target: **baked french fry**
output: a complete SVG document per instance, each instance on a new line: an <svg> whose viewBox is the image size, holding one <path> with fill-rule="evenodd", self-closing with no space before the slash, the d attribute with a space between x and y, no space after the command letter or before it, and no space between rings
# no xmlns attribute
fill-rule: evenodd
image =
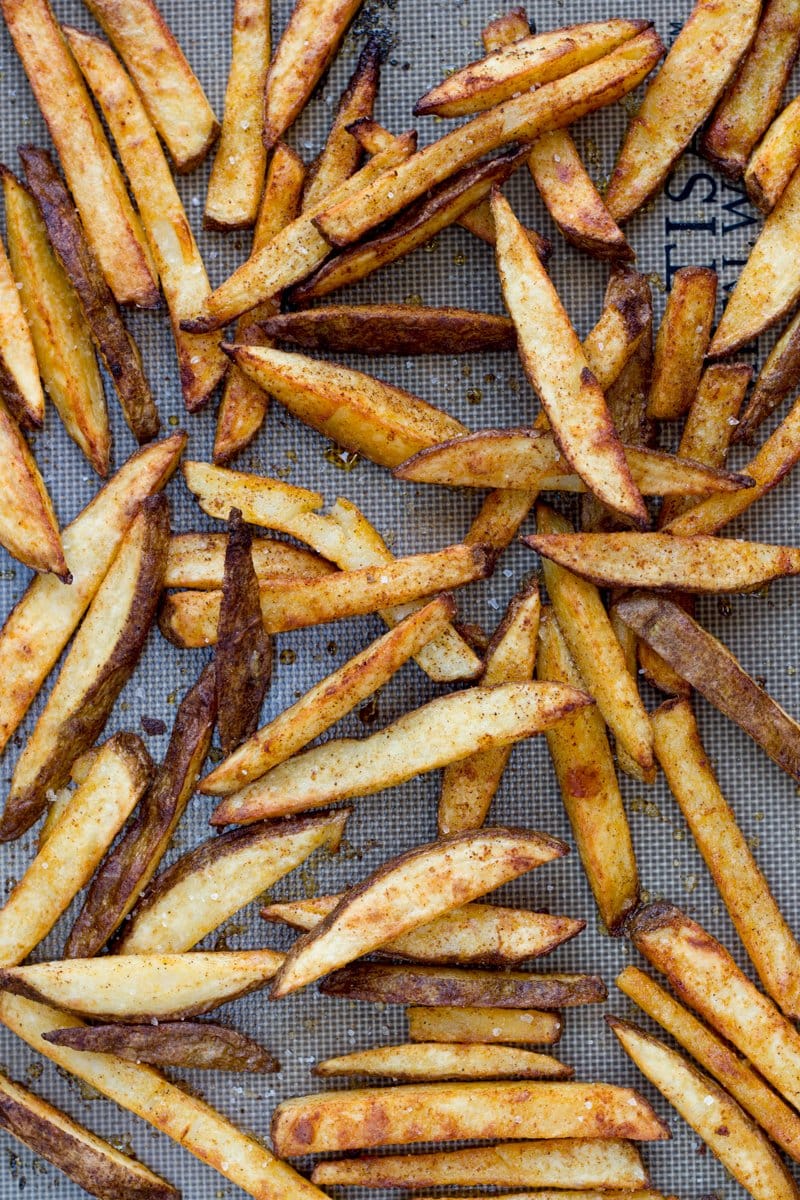
<svg viewBox="0 0 800 1200"><path fill-rule="evenodd" d="M147 241L98 118L64 36L47 0L3 0L2 9L5 20L52 138L93 251L118 303L150 308L159 304L158 288Z"/></svg>
<svg viewBox="0 0 800 1200"><path fill-rule="evenodd" d="M3 481L3 503L0 509L0 543L18 560L37 571L52 572L64 582L69 582L70 578L53 504L29 446L5 404L0 399L0 471Z"/></svg>
<svg viewBox="0 0 800 1200"><path fill-rule="evenodd" d="M144 792L151 778L152 765L141 740L131 734L117 733L103 745L84 784L76 790L46 842L13 889L0 912L0 962L4 966L17 965L46 936L77 893L89 880L105 852Z"/></svg>
<svg viewBox="0 0 800 1200"><path fill-rule="evenodd" d="M717 286L717 274L709 267L686 267L676 271L656 340L652 379L647 411L649 418L660 420L671 420L683 415L692 403L700 381L704 356L708 347L714 314Z"/></svg>
<svg viewBox="0 0 800 1200"><path fill-rule="evenodd" d="M60 1028L44 1035L45 1040L52 1044L83 1052L108 1053L129 1061L147 1063L156 1066L175 1066L206 1070L227 1070L254 1073L271 1073L280 1069L276 1060L262 1045L238 1031L216 1023L181 1020L164 1025L142 1024L126 1025L122 1023L102 1025Z"/></svg>
<svg viewBox="0 0 800 1200"><path fill-rule="evenodd" d="M601 317L582 343L583 352L589 367L604 392L613 386L636 351L641 341L649 332L652 321L652 311L649 290L645 288L645 295L635 285L628 294L623 294L618 301L607 301Z"/></svg>
<svg viewBox="0 0 800 1200"><path fill-rule="evenodd" d="M553 1009L603 1002L606 998L606 987L598 975L535 974L524 972L496 972L412 965L390 966L368 962L345 967L325 980L320 988L324 994L384 1003L397 1003L437 1007L443 1004L454 1007Z"/></svg>
<svg viewBox="0 0 800 1200"><path fill-rule="evenodd" d="M487 352L515 349L516 336L512 322L505 317L462 309L393 304L367 305L342 305L278 314L261 322L261 327L268 338L294 343L304 348L368 354L399 354L406 355Z"/></svg>
<svg viewBox="0 0 800 1200"><path fill-rule="evenodd" d="M608 208L615 220L624 221L644 205L665 180L673 164L688 145L695 132L712 111L749 46L756 31L761 5L754 0L697 0L657 75L646 91L644 99L629 127L610 180L605 199Z"/></svg>
<svg viewBox="0 0 800 1200"><path fill-rule="evenodd" d="M136 88L110 46L101 39L70 27L65 31L73 54L106 120L130 184L151 247L171 321L184 400L188 411L196 411L209 397L226 370L226 360L220 349L220 336L210 334L198 336L185 333L181 327L182 319L192 314L211 292L206 271L160 142Z"/></svg>
<svg viewBox="0 0 800 1200"><path fill-rule="evenodd" d="M333 814L322 814L293 821L234 831L205 843L184 855L158 877L134 911L114 949L121 954L184 953L274 883L303 862L318 848L325 846L334 851L338 846L350 810L340 810Z"/></svg>
<svg viewBox="0 0 800 1200"><path fill-rule="evenodd" d="M221 589L223 579L227 534L202 532L172 534L168 551L163 587L209 590ZM331 573L337 569L318 555L293 544L270 538L254 538L251 549L257 576L261 579L317 578Z"/></svg>
<svg viewBox="0 0 800 1200"><path fill-rule="evenodd" d="M357 1076L390 1077L405 1081L441 1081L454 1079L531 1078L570 1078L574 1073L573 1069L550 1056L513 1047L490 1045L472 1045L417 1042L403 1045L385 1046L354 1052L320 1062L312 1069L314 1074L323 1077Z"/></svg>
<svg viewBox="0 0 800 1200"><path fill-rule="evenodd" d="M733 430L732 441L751 441L754 433L767 417L794 392L800 380L800 315L793 317L769 354L755 382L752 394L740 422Z"/></svg>
<svg viewBox="0 0 800 1200"><path fill-rule="evenodd" d="M4 245L0 239L0 392L16 420L27 428L41 428L44 418L44 397L31 332L23 308L21 296Z"/></svg>
<svg viewBox="0 0 800 1200"><path fill-rule="evenodd" d="M497 556L510 545L519 529L526 519L538 496L538 492L516 489L503 489L491 492L484 501L465 536L466 544L479 544L489 547Z"/></svg>
<svg viewBox="0 0 800 1200"><path fill-rule="evenodd" d="M417 1041L439 1041L465 1043L493 1043L554 1044L561 1038L562 1020L556 1013L527 1009L505 1009L489 1007L460 1007L438 1006L434 1007L409 1007L406 1011L409 1029L409 1039Z"/></svg>
<svg viewBox="0 0 800 1200"><path fill-rule="evenodd" d="M209 180L204 212L204 227L215 229L247 229L255 223L263 189L267 155L262 139L263 97L270 52L270 0L236 0L233 13L231 62L228 77L220 138ZM158 123L151 110L151 117L158 130Z"/></svg>
<svg viewBox="0 0 800 1200"><path fill-rule="evenodd" d="M797 98L786 106L773 122L750 157L744 176L747 192L753 203L765 213L769 213L778 201L800 162L800 102Z"/></svg>
<svg viewBox="0 0 800 1200"><path fill-rule="evenodd" d="M46 814L39 831L37 842L37 852L42 849L72 798L73 789L67 785L62 788L55 790L52 794L53 798L49 800Z"/></svg>
<svg viewBox="0 0 800 1200"><path fill-rule="evenodd" d="M733 1176L755 1200L794 1200L800 1192L777 1153L763 1133L725 1090L691 1064L677 1052L631 1023L608 1016L607 1023L628 1055L644 1074L694 1130Z"/></svg>
<svg viewBox="0 0 800 1200"><path fill-rule="evenodd" d="M583 1189L577 1190L559 1190L538 1190L534 1193L528 1193L500 1196L494 1194L490 1197L466 1197L462 1200L677 1200L676 1196L667 1198L661 1193L648 1189L622 1192L604 1190L600 1192ZM434 1200L434 1197L418 1197L417 1200Z"/></svg>

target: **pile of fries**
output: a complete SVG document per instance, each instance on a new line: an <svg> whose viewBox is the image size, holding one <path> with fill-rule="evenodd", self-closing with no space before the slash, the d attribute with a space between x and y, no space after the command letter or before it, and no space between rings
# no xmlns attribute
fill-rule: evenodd
<svg viewBox="0 0 800 1200"><path fill-rule="evenodd" d="M415 131L392 133L374 119L384 47L367 38L317 159L309 168L286 140L345 36L361 0L299 0L272 50L269 0L234 0L231 64L222 123L153 0L85 0L103 34L61 25L47 0L0 0L0 8L56 150L19 146L22 177L0 165L8 243L0 252L0 544L36 574L0 629L0 751L8 748L60 659L49 693L16 758L0 821L0 841L19 839L40 822L35 851L0 908L0 1023L43 1056L166 1134L256 1200L321 1200L320 1186L516 1189L522 1196L659 1200L636 1143L669 1139L671 1129L642 1094L608 1081L581 1081L553 1054L569 1008L606 1002L608 983L595 973L528 969L594 921L664 976L671 992L634 964L615 983L685 1054L629 1020L606 1015L610 1036L754 1200L800 1200L786 1157L800 1162L800 948L715 777L693 713L695 691L745 732L789 777L788 796L800 781L800 725L697 619L694 596L750 592L800 572L800 549L718 535L789 475L800 458L800 395L739 472L726 465L731 443L750 440L800 384L800 101L782 102L800 43L800 5L786 0L698 0L668 52L650 20L610 17L535 33L519 8L484 29L484 56L453 71L417 101L414 115L468 118L419 150ZM328 997L406 1007L408 1039L318 1060L315 1075L371 1082L283 1100L271 1113L270 1148L160 1071L172 1067L270 1074L281 1069L275 1049L205 1015L251 991L274 1003L315 983ZM459 542L400 556L351 500L230 466L261 430L272 401L345 452L384 467L387 487L423 484L488 492ZM699 264L676 271L660 326L625 223L653 198L699 131L703 154L728 177L742 180L765 220L717 323L717 272ZM437 837L389 858L346 891L263 904L262 920L300 931L288 950L205 948L200 944L320 851L337 852L357 799L441 770ZM758 987L725 946L672 903L646 898L618 774L650 786L661 769L760 982ZM515 352L541 408L519 427L475 431L422 397L334 360L343 355L447 355ZM563 914L485 902L496 889L541 867L554 878L571 845L541 830L486 823L515 744L543 733L596 914ZM455 222L492 247L506 315L416 304L314 303L408 255ZM0 1074L0 1125L100 1200L170 1200L179 1190L12 1079ZM105 730L153 635L186 650L214 648L179 703L163 761L155 764L138 733ZM147 368L123 310L165 304L189 423L221 388L212 463L184 457L188 434L164 436ZM279 712L269 698L278 635L376 613L387 630ZM501 187L526 168L560 238L607 266L605 305L582 340L547 270L554 243L521 222ZM25 435L44 426L46 396L103 485L63 530ZM204 226L253 232L250 256L214 291L172 174L191 171L213 152ZM457 589L489 578L531 514L531 568L492 635L459 620ZM645 85L603 194L590 177L569 128L630 94ZM435 698L356 740L332 730L413 661L438 688ZM209 837L163 865L195 793L215 798ZM114 474L103 364L139 449ZM174 533L166 487L174 475L218 530ZM785 316L790 319L759 375L731 356ZM81 898L59 960L28 961L77 898ZM317 1161L309 1181L285 1159L390 1147L415 1150ZM660 422L683 421L677 452L658 449ZM431 1150L421 1144L475 1141L482 1145Z"/></svg>

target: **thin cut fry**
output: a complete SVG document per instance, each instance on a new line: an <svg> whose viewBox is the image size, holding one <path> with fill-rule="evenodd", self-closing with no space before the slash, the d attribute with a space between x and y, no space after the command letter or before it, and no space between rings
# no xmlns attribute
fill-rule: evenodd
<svg viewBox="0 0 800 1200"><path fill-rule="evenodd" d="M0 543L18 560L37 571L52 572L67 583L70 579L53 504L28 444L6 406L0 399L0 471L3 482L3 502L0 508Z"/></svg>
<svg viewBox="0 0 800 1200"><path fill-rule="evenodd" d="M575 1071L550 1056L507 1046L433 1043L417 1043L387 1046L354 1052L319 1062L313 1069L314 1074L323 1077L357 1076L388 1077L405 1081L443 1081L453 1079L532 1078L569 1078Z"/></svg>
<svg viewBox="0 0 800 1200"><path fill-rule="evenodd" d="M683 415L692 403L698 388L713 321L718 277L713 269L701 267L685 267L676 272L656 341L652 380L647 412L650 419L671 420Z"/></svg>
<svg viewBox="0 0 800 1200"><path fill-rule="evenodd" d="M44 397L30 329L23 309L22 300L5 248L0 239L0 388L5 401L17 421L27 428L41 428L44 418Z"/></svg>
<svg viewBox="0 0 800 1200"><path fill-rule="evenodd" d="M261 322L261 328L269 338L294 343L304 348L370 354L446 354L510 350L516 347L516 333L509 318L470 310L394 304L358 305L343 304L275 315Z"/></svg>
<svg viewBox="0 0 800 1200"><path fill-rule="evenodd" d="M780 198L800 162L800 99L796 98L784 108L769 128L760 143L751 156L745 172L745 184L751 201L765 213L769 213Z"/></svg>
<svg viewBox="0 0 800 1200"><path fill-rule="evenodd" d="M536 974L525 972L498 972L410 965L390 966L368 962L347 966L326 979L320 987L324 994L384 1003L418 1004L433 1007L444 1004L473 1008L530 1008L555 1009L603 1002L608 997L605 985L598 975Z"/></svg>
<svg viewBox="0 0 800 1200"><path fill-rule="evenodd" d="M464 1043L493 1043L554 1044L561 1038L562 1020L557 1013L520 1009L514 1010L489 1007L461 1007L439 1006L435 1007L411 1007L406 1010L410 1039L417 1041L450 1041Z"/></svg>

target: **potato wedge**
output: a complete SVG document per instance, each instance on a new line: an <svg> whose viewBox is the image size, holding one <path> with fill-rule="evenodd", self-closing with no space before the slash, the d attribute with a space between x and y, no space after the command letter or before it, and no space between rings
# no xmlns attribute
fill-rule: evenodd
<svg viewBox="0 0 800 1200"><path fill-rule="evenodd" d="M468 544L478 544L490 547L496 556L509 546L534 505L538 496L537 492L522 489L504 489L489 492L463 540Z"/></svg>
<svg viewBox="0 0 800 1200"><path fill-rule="evenodd" d="M714 315L717 287L717 274L709 267L686 267L676 271L656 340L652 379L647 411L649 417L658 420L673 420L684 414L694 399L701 377L704 356L708 347Z"/></svg>
<svg viewBox="0 0 800 1200"><path fill-rule="evenodd" d="M63 268L53 252L41 214L30 194L4 166L0 171L5 201L9 250L14 275L21 285L21 299L28 317L39 369L47 392L68 432L100 476L107 476L110 456L110 434L103 386L95 357L90 331L76 294Z"/></svg>
<svg viewBox="0 0 800 1200"><path fill-rule="evenodd" d="M114 384L126 421L139 444L151 441L159 433L160 419L143 367L138 347L124 324L112 292L108 286L86 238L80 218L48 152L32 146L21 146L19 152L27 183L38 205L51 243L76 293L93 340Z"/></svg>
<svg viewBox="0 0 800 1200"><path fill-rule="evenodd" d="M796 1161L800 1160L800 1118L762 1079L750 1065L651 978L635 966L625 968L615 981L621 991L657 1022L706 1070L715 1078L762 1127L771 1139Z"/></svg>
<svg viewBox="0 0 800 1200"><path fill-rule="evenodd" d="M135 198L153 254L170 317L184 399L188 411L196 411L207 400L226 370L226 360L220 349L219 335L190 336L181 329L182 319L192 314L211 292L207 274L161 145L139 94L112 49L101 39L72 28L65 30L73 54L107 122ZM150 7L139 0L135 7Z"/></svg>
<svg viewBox="0 0 800 1200"><path fill-rule="evenodd" d="M615 220L624 221L645 204L664 182L673 164L688 145L693 135L714 108L755 35L760 13L760 4L753 0L697 0L655 79L649 86L639 110L630 123L606 192L606 204Z"/></svg>
<svg viewBox="0 0 800 1200"><path fill-rule="evenodd" d="M159 304L158 288L147 241L98 118L64 36L47 0L3 0L2 9L5 20L52 138L94 254L118 303L150 308Z"/></svg>
<svg viewBox="0 0 800 1200"><path fill-rule="evenodd" d="M0 509L0 543L19 561L37 571L53 573L66 584L71 578L66 560L53 504L29 446L5 404L0 399L0 471L3 481L3 503Z"/></svg>
<svg viewBox="0 0 800 1200"><path fill-rule="evenodd" d="M515 349L516 337L512 321L505 317L462 309L393 304L359 305L342 305L278 314L261 322L261 328L270 339L294 343L304 348L368 354L399 354L406 355L487 352Z"/></svg>
<svg viewBox="0 0 800 1200"><path fill-rule="evenodd" d="M320 848L337 849L349 813L347 809L277 824L262 824L252 829L234 831L200 845L180 858L158 877L135 909L115 948L119 954L182 953L189 950L207 935Z"/></svg>
<svg viewBox="0 0 800 1200"><path fill-rule="evenodd" d="M703 747L689 703L684 700L665 703L653 715L656 754L670 786L727 909L732 921L766 991L790 1018L796 1019L800 1013L800 946L780 910L726 799L720 789Z"/></svg>
<svg viewBox="0 0 800 1200"><path fill-rule="evenodd" d="M96 595L66 659L46 705L15 766L13 777L0 823L0 840L7 841L20 836L40 817L46 806L48 790L62 787L68 780L72 760L94 743L102 731L120 691L135 669L156 612L169 536L169 508L164 495L144 500L141 512L125 536L117 556Z"/></svg>
<svg viewBox="0 0 800 1200"><path fill-rule="evenodd" d="M0 239L0 392L16 420L26 428L41 428L44 418L44 397L31 333L20 295L4 245Z"/></svg>
<svg viewBox="0 0 800 1200"><path fill-rule="evenodd" d="M507 1046L431 1043L425 1044L417 1042L403 1045L385 1046L355 1052L320 1062L313 1069L314 1074L323 1077L357 1076L390 1077L406 1081L441 1081L454 1079L531 1078L570 1078L575 1070L550 1056Z"/></svg>
<svg viewBox="0 0 800 1200"><path fill-rule="evenodd" d="M492 972L424 966L389 966L368 963L350 965L326 979L321 986L322 993L383 1003L398 1003L437 1007L444 1004L454 1007L553 1009L603 1002L606 997L606 988L599 976L562 974L536 975L525 972Z"/></svg>
<svg viewBox="0 0 800 1200"><path fill-rule="evenodd" d="M277 1060L257 1042L236 1030L215 1023L181 1020L160 1025L116 1024L60 1028L42 1036L52 1044L83 1052L110 1053L127 1061L147 1063L157 1066L174 1066L205 1070L223 1070L264 1074L280 1070Z"/></svg>
<svg viewBox="0 0 800 1200"><path fill-rule="evenodd" d="M106 1200L179 1200L180 1192L141 1164L75 1122L67 1115L4 1076L0 1076L0 1126L29 1148L38 1156L53 1164L88 1194Z"/></svg>
<svg viewBox="0 0 800 1200"><path fill-rule="evenodd" d="M582 347L587 364L604 392L612 388L637 350L643 338L650 333L652 322L652 305L647 285L643 290L634 285L617 299L607 300L600 318L583 342ZM634 274L633 279L641 278Z"/></svg>
<svg viewBox="0 0 800 1200"><path fill-rule="evenodd" d="M263 97L270 52L270 0L236 0L233 11L231 60L226 89L223 119L219 142L209 180L204 212L204 227L212 229L238 229L251 227L256 221L264 183L267 155L262 139ZM151 117L158 129L158 123L151 110Z"/></svg>
<svg viewBox="0 0 800 1200"><path fill-rule="evenodd" d="M800 1192L774 1149L759 1128L724 1089L665 1044L631 1023L608 1015L606 1021L625 1051L642 1072L696 1132L737 1181L757 1200L793 1200Z"/></svg>
<svg viewBox="0 0 800 1200"><path fill-rule="evenodd" d="M728 176L735 179L741 177L754 148L779 108L783 92L800 48L800 11L792 0L769 0L764 7L755 37L740 66L729 89L718 106L702 141L703 152Z"/></svg>
<svg viewBox="0 0 800 1200"><path fill-rule="evenodd" d="M77 893L89 880L105 852L144 792L151 778L152 764L140 739L131 734L117 733L103 745L85 782L73 795L42 849L34 858L0 910L0 962L4 966L17 965L46 936Z"/></svg>
<svg viewBox="0 0 800 1200"><path fill-rule="evenodd" d="M756 380L752 394L741 420L733 431L733 441L751 441L754 433L772 411L793 393L800 382L800 314L791 320L768 356Z"/></svg>
<svg viewBox="0 0 800 1200"><path fill-rule="evenodd" d="M204 1101L168 1081L150 1066L120 1060L113 1055L77 1051L45 1041L44 1034L63 1028L85 1028L78 1019L46 1006L3 992L0 996L0 1020L13 1032L44 1056L170 1137L200 1160L213 1167L255 1200L324 1200L323 1195L288 1165L278 1160L255 1137L243 1133Z"/></svg>
<svg viewBox="0 0 800 1200"><path fill-rule="evenodd" d="M438 826L440 837L481 827L502 779L511 751L509 746L489 749L447 766L443 772L438 811ZM485 654L482 686L530 681L534 674L540 606L538 586L534 580L515 595Z"/></svg>
<svg viewBox="0 0 800 1200"><path fill-rule="evenodd" d="M701 626L678 605L667 599L642 592L636 592L616 602L616 611L623 620L711 703L748 733L780 767L795 779L800 780L800 725L774 701L760 685L748 675L728 649Z"/></svg>
<svg viewBox="0 0 800 1200"><path fill-rule="evenodd" d="M333 739L276 766L258 780L223 800L211 817L212 824L247 823L268 816L282 816L351 797L369 794L488 748L505 745L540 732L569 713L591 702L585 694L556 684L512 683L488 688L473 688L440 697L405 715L382 730L364 739Z"/></svg>
<svg viewBox="0 0 800 1200"><path fill-rule="evenodd" d="M263 987L283 963L284 955L270 950L240 950L172 954L110 955L94 958L39 963L0 971L0 989L92 1019L149 1023L152 1019L170 1021L200 1015L253 990Z"/></svg>
<svg viewBox="0 0 800 1200"><path fill-rule="evenodd" d="M435 1007L410 1007L406 1010L410 1039L416 1041L439 1041L465 1043L499 1043L507 1042L550 1045L559 1041L562 1030L562 1019L557 1013L520 1009L505 1009L489 1007L460 1007L439 1006Z"/></svg>
<svg viewBox="0 0 800 1200"><path fill-rule="evenodd" d="M82 907L68 937L64 952L65 958L91 958L98 954L122 923L155 873L191 797L210 745L217 708L215 673L212 664L205 668L197 682L185 695L178 709L165 759L133 820L95 873Z"/></svg>
<svg viewBox="0 0 800 1200"><path fill-rule="evenodd" d="M797 98L786 106L773 122L750 157L744 176L746 188L751 201L766 214L770 212L777 203L800 162L800 102Z"/></svg>
<svg viewBox="0 0 800 1200"><path fill-rule="evenodd" d="M171 535L164 580L164 588L214 590L222 587L227 539L227 534L200 532ZM331 573L337 569L318 555L293 544L270 538L253 538L251 550L258 579L318 578Z"/></svg>

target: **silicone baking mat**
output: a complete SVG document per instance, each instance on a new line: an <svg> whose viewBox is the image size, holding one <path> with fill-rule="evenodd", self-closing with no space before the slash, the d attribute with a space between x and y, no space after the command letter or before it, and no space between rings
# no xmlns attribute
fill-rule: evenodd
<svg viewBox="0 0 800 1200"><path fill-rule="evenodd" d="M687 1200L744 1195L627 1060L602 1022L605 1010L625 1014L629 1005L613 987L614 974L635 956L626 943L603 935L575 854L505 888L499 899L587 918L587 931L544 962L544 969L600 971L610 987L609 1005L569 1011L559 1053L581 1077L637 1085L669 1122L674 1141L643 1149L655 1186ZM265 1138L277 1100L320 1089L310 1065L333 1052L405 1040L403 1009L321 998L313 987L276 1005L256 994L220 1012L220 1017L262 1039L281 1058L281 1074L263 1077L207 1072L175 1072L239 1125ZM449 69L479 56L482 25L505 8L493 0L367 0L340 53L289 139L307 161L321 148L337 99L368 31L381 31L387 52L376 115L394 131L410 126L412 103ZM481 500L475 493L401 484L367 461L346 473L326 459L327 443L274 404L259 438L235 465L348 498L358 504L399 553L438 548L463 536ZM719 271L721 300L730 289L761 224L745 195L690 149L658 199L627 227L642 271L650 273L657 316L672 272L683 264L710 264ZM723 787L791 924L800 925L799 812L795 786L743 733L698 700L699 723ZM275 898L341 890L387 858L436 834L437 773L355 802L344 848L336 859L319 855L274 888ZM345 360L410 389L474 427L522 425L535 411L536 401L514 355L366 359L350 356ZM647 790L623 776L622 782L646 894L671 898L723 939L746 970L750 967L663 778ZM0 1028L0 1065L118 1145L126 1147L182 1188L187 1200L215 1200L244 1194L150 1128L55 1070ZM760 595L701 602L698 615L790 711L800 711L795 585L789 580ZM446 303L503 311L491 249L454 227L417 253L351 290L347 299ZM168 735L145 734L141 717L160 717L170 728L176 703L200 670L208 652L176 652L156 631L108 726L140 731L156 760L166 749ZM379 634L381 622L372 616L278 638L273 686L264 705L265 720ZM600 311L608 268L566 245L553 227L524 170L505 189L522 218L555 241L551 273L581 334L591 327ZM491 815L493 821L534 826L571 841L544 741L537 738L515 749ZM232 0L164 0L164 12L221 116L229 53ZM210 457L216 406L190 418L184 415L169 330L163 313L130 314L165 424L189 429L188 457ZM64 524L92 497L98 483L51 408L34 448ZM50 143L6 31L0 32L0 155L15 170L21 141ZM83 1193L55 1170L4 1138L0 1147L0 1195L72 1199ZM514 545L502 558L493 578L460 594L462 615L493 629L514 589L538 566L532 553ZM247 256L248 233L203 233L201 223L209 163L178 183L215 285ZM380 693L372 710L351 716L335 732L360 736L437 694L433 684L411 663ZM794 476L731 529L734 535L796 543L800 478ZM582 121L574 132L590 171L600 181L609 171L628 116L623 105ZM539 29L626 12L621 0L540 0L532 14ZM255 903L208 944L288 946L290 934L260 921ZM209 799L196 797L180 827L168 860L208 837ZM174 529L211 528L177 477L169 487ZM691 6L686 0L669 0L636 13L653 18L666 42L672 41ZM6 613L27 584L28 572L3 554L0 560L0 611ZM34 834L0 852L0 889L9 888L33 853ZM135 448L109 388L116 467ZM3 788L7 788L16 756L41 707L41 697L0 763ZM59 956L74 909L35 952L36 960ZM91 18L76 0L55 0L59 18L91 28ZM288 0L275 0L272 29L278 37L291 10ZM431 118L417 122L421 140L435 139L446 126ZM773 339L765 338L743 356L759 364Z"/></svg>

